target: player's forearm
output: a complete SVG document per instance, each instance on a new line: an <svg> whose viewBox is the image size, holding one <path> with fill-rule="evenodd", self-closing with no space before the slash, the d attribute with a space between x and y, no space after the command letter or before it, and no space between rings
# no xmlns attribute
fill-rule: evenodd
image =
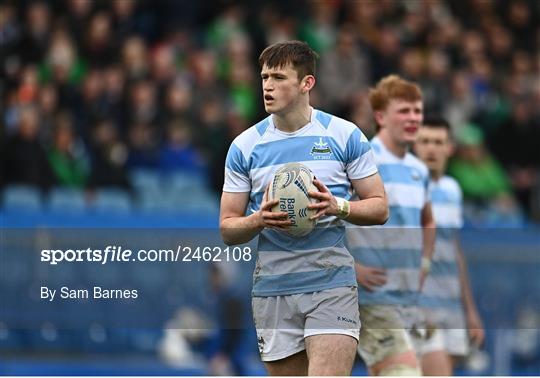
<svg viewBox="0 0 540 378"><path fill-rule="evenodd" d="M379 225L384 224L388 220L389 212L387 200L383 197L375 197L356 201L350 201L350 214L345 220L356 225Z"/></svg>
<svg viewBox="0 0 540 378"><path fill-rule="evenodd" d="M459 279L461 288L462 296L462 302L467 314L472 310L475 314L477 311L476 306L470 285L467 266L463 252L460 245L456 239L457 257L456 255L459 274Z"/></svg>
<svg viewBox="0 0 540 378"><path fill-rule="evenodd" d="M251 241L263 228L263 227L259 219L258 213L254 213L248 216L227 218L222 220L220 226L220 230L223 241L228 245L242 244Z"/></svg>
<svg viewBox="0 0 540 378"><path fill-rule="evenodd" d="M423 245L422 258L431 261L433 257L435 250L436 230L436 226L430 203L422 210L422 233Z"/></svg>
<svg viewBox="0 0 540 378"><path fill-rule="evenodd" d="M423 226L422 234L423 242L423 246L422 257L430 260L431 261L433 257L435 248L436 230L435 223L431 224L427 224Z"/></svg>

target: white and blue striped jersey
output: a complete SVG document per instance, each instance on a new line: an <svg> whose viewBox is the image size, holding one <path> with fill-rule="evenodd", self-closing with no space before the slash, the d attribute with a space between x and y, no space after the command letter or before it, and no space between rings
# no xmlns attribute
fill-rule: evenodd
<svg viewBox="0 0 540 378"><path fill-rule="evenodd" d="M276 129L271 116L245 131L234 140L226 157L224 192L250 192L250 198L247 210L248 215L257 211L260 207L264 191L277 170L286 163L299 162L310 168L318 179L326 185L333 195L349 199L353 193L350 180L365 178L377 172L369 142L357 127L352 123L313 108L310 122L296 132L286 133ZM265 229L260 233L258 243L258 258L254 274L252 295L257 296L272 296L305 293L346 286L356 286L354 261L344 244L344 223L335 217L325 217L319 221L316 228L305 237L295 238L277 230Z"/></svg>
<svg viewBox="0 0 540 378"><path fill-rule="evenodd" d="M419 271L422 251L422 227L421 218L422 210L429 200L428 186L429 182L429 172L424 163L409 152L402 159L389 151L378 137L374 137L371 142L376 164L384 184L389 206L389 219L385 225L366 228L362 227L348 227L347 232L347 242L352 255L363 265L382 268L387 271L387 284L377 287L372 293L359 287L359 302L365 304L404 305L416 305L418 300Z"/></svg>
<svg viewBox="0 0 540 378"><path fill-rule="evenodd" d="M430 275L427 277L420 303L423 307L427 307L433 320L443 327L460 328L464 326L463 311L461 299L461 291L458 266L456 257L458 252L456 243L457 233L463 224L462 209L462 192L457 182L449 176L445 176L436 181L430 181L430 192L434 217L437 228L437 234L435 248Z"/></svg>

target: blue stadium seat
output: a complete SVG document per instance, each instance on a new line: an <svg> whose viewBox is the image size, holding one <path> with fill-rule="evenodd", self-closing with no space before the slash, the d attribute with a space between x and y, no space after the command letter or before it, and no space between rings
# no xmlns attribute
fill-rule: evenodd
<svg viewBox="0 0 540 378"><path fill-rule="evenodd" d="M145 191L149 191L158 192L162 188L161 181L161 177L158 171L147 169L135 169L130 172L130 182L137 192Z"/></svg>
<svg viewBox="0 0 540 378"><path fill-rule="evenodd" d="M69 188L54 188L49 194L48 206L49 210L57 212L68 213L80 213L86 210L87 205L84 192L82 190Z"/></svg>
<svg viewBox="0 0 540 378"><path fill-rule="evenodd" d="M9 328L5 323L0 321L0 351L11 352L16 351L22 348L23 344L20 336L20 332L17 330Z"/></svg>
<svg viewBox="0 0 540 378"><path fill-rule="evenodd" d="M189 194L185 192L181 192L177 194L177 200L182 202L185 211L201 212L206 213L218 212L220 205L219 200L217 195L205 189L191 192ZM189 201L184 200L188 195Z"/></svg>
<svg viewBox="0 0 540 378"><path fill-rule="evenodd" d="M205 187L189 188L171 187L170 190L166 190L161 192L145 191L138 193L137 200L138 206L141 210L146 211L177 212L183 212L196 213L201 212L207 214L219 211L219 199L217 195L209 191Z"/></svg>
<svg viewBox="0 0 540 378"><path fill-rule="evenodd" d="M96 193L96 197L90 207L95 211L105 213L103 212L120 213L129 213L132 208L131 199L128 193L120 189L112 188L105 188L103 189L98 189Z"/></svg>
<svg viewBox="0 0 540 378"><path fill-rule="evenodd" d="M28 349L32 349L37 351L41 350L54 351L63 351L72 349L76 345L78 344L77 335L72 331L60 329L58 325L50 322L46 322L38 329L32 329L26 330L26 341L30 344Z"/></svg>
<svg viewBox="0 0 540 378"><path fill-rule="evenodd" d="M8 187L4 190L3 197L3 209L10 211L38 211L42 210L43 205L40 191L35 187L23 185L13 185Z"/></svg>
<svg viewBox="0 0 540 378"><path fill-rule="evenodd" d="M177 171L172 173L166 177L166 187L174 192L179 192L192 191L191 194L199 190L206 188L207 184L205 177L201 174L190 172L181 171Z"/></svg>
<svg viewBox="0 0 540 378"><path fill-rule="evenodd" d="M140 210L144 211L155 212L157 211L166 212L174 211L172 204L171 196L169 191L158 191L150 189L150 190L145 189L138 191L137 196L137 206Z"/></svg>
<svg viewBox="0 0 540 378"><path fill-rule="evenodd" d="M162 336L163 332L161 329L156 329L150 328L146 329L140 328L132 328L129 334L129 341L131 346L135 351L145 353L154 353L157 347L157 345Z"/></svg>

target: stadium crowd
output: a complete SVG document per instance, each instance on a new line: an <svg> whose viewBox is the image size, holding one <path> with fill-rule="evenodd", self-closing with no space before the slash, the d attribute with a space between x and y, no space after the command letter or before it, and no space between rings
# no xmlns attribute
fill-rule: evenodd
<svg viewBox="0 0 540 378"><path fill-rule="evenodd" d="M56 185L84 189L116 186L130 191L129 171L143 167L161 172L186 171L207 174L211 187L220 193L223 181L223 161L232 139L263 116L257 57L263 47L281 40L298 39L308 42L320 55L317 84L311 98L317 107L355 122L368 135L374 134L367 96L368 88L384 76L394 72L422 85L426 113L442 114L453 126L457 149L449 171L463 187L469 220L483 222L493 219L540 219L540 59L540 3L533 0L401 1L397 0L259 1L139 1L129 0L97 1L89 0L5 1L0 4L0 70L1 138L0 185L27 184L46 190Z"/></svg>

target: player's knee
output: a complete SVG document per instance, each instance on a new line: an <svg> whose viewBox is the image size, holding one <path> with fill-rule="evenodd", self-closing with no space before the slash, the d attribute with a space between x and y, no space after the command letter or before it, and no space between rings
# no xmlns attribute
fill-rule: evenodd
<svg viewBox="0 0 540 378"><path fill-rule="evenodd" d="M403 364L398 365L393 365L384 367L378 372L378 376L420 376L422 375L421 371L419 367L414 367Z"/></svg>

